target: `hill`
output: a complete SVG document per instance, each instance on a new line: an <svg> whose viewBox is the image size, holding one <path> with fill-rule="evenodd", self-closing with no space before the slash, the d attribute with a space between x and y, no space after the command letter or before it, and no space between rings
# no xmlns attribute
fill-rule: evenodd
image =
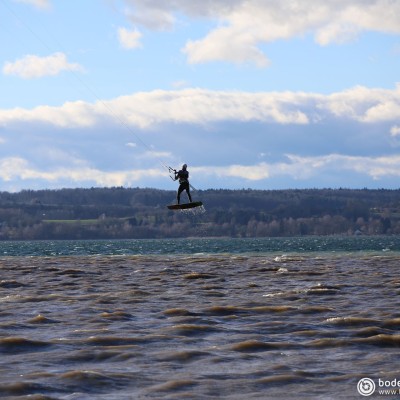
<svg viewBox="0 0 400 400"><path fill-rule="evenodd" d="M271 236L321 235L344 234L400 234L400 190L307 189L303 190L213 190L197 191L193 193L194 200L203 200L207 212L196 215L168 210L165 206L175 202L175 192L155 189L148 189L115 187L109 188L42 190L26 190L16 193L0 192L0 240L71 239L144 238L155 238L201 236L254 237Z"/></svg>

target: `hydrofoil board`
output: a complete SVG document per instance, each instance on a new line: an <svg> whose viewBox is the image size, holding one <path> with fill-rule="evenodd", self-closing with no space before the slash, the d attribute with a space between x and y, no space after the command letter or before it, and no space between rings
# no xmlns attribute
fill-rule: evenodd
<svg viewBox="0 0 400 400"><path fill-rule="evenodd" d="M182 204L168 205L167 208L171 210L177 210L188 209L198 207L203 205L204 204L200 201L196 202L186 203Z"/></svg>

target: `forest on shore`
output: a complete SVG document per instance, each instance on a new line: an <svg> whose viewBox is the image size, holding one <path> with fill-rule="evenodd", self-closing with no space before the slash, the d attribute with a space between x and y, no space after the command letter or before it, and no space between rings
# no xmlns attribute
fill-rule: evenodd
<svg viewBox="0 0 400 400"><path fill-rule="evenodd" d="M194 201L203 200L204 209L191 212L169 211L165 205L175 203L175 192L155 189L113 187L109 188L86 188L51 190L24 190L16 193L0 192L0 240L82 239L174 238L183 237L260 237L314 235L356 235L400 234L400 190L340 189L240 190L208 190L192 192Z"/></svg>

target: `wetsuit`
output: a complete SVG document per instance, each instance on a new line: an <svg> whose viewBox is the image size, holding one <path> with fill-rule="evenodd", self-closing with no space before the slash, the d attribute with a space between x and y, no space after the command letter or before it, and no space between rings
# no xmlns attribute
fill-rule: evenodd
<svg viewBox="0 0 400 400"><path fill-rule="evenodd" d="M180 204L180 196L183 191L186 190L188 197L190 202L192 202L192 198L191 198L189 181L188 180L189 176L189 172L186 170L179 170L176 174L175 179L179 179L180 186L179 186L177 194L177 203Z"/></svg>

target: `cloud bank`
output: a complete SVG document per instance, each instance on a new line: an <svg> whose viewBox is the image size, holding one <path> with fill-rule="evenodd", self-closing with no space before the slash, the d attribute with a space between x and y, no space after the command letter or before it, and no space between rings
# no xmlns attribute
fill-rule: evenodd
<svg viewBox="0 0 400 400"><path fill-rule="evenodd" d="M302 157L294 155L288 155L287 161L278 163L262 163L247 165L236 164L223 166L198 166L190 168L191 177L195 177L196 186L206 179L212 179L219 184L227 180L231 183L237 181L242 182L235 188L242 188L252 186L258 182L262 182L263 188L268 188L268 180L276 180L293 181L285 188L298 187L307 187L307 182L319 175L330 174L334 171L338 175L349 174L363 182L367 178L377 181L376 187L382 187L378 181L383 178L400 178L400 156L364 157L359 157L334 154L328 154L323 156L309 157ZM93 186L108 187L131 186L175 188L175 185L165 185L167 173L161 168L152 168L129 170L106 171L88 166L64 166L51 170L36 167L28 160L18 157L0 158L0 178L3 182L3 186L11 190L19 190L23 188L45 187L49 188ZM341 178L340 187L363 187L359 183L350 185L346 178ZM331 187L328 183L323 187ZM201 187L206 189L210 187Z"/></svg>
<svg viewBox="0 0 400 400"><path fill-rule="evenodd" d="M204 187L211 181L218 187L276 187L286 182L286 187L307 187L312 182L326 186L377 186L395 182L400 173L399 139L400 111L400 84L392 89L376 89L359 86L327 95L301 92L262 92L214 91L196 88L170 91L159 90L134 94L96 103L69 102L59 107L42 106L31 109L18 108L0 111L0 149L2 153L12 155L0 159L0 179L12 187L107 186L131 185L170 188L175 187L169 180L165 165L177 166L186 161L197 183Z"/></svg>
<svg viewBox="0 0 400 400"><path fill-rule="evenodd" d="M36 123L40 122L60 127L90 127L102 125L106 118L110 124L127 124L132 127L149 128L165 123L209 124L220 121L256 121L268 123L305 125L318 123L327 119L340 119L365 123L384 122L393 122L392 135L398 133L398 122L400 115L400 83L393 89L373 89L360 86L328 95L298 92L263 92L255 93L232 91L215 91L203 89L186 89L173 91L157 90L150 92L142 92L120 97L110 101L99 101L95 103L87 103L82 101L68 102L60 107L40 106L30 110L17 108L9 110L0 110L0 125L14 125Z"/></svg>

